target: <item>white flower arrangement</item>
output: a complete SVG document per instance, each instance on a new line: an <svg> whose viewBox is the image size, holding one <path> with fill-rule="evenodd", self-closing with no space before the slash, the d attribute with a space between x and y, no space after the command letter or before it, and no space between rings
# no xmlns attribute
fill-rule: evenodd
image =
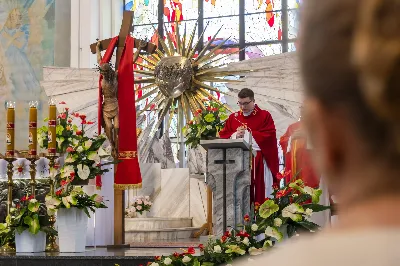
<svg viewBox="0 0 400 266"><path fill-rule="evenodd" d="M134 198L134 202L129 206L125 210L125 217L130 218L131 218L135 217L136 213L140 213L141 214L146 211L148 211L151 209L152 203L149 196L138 196Z"/></svg>

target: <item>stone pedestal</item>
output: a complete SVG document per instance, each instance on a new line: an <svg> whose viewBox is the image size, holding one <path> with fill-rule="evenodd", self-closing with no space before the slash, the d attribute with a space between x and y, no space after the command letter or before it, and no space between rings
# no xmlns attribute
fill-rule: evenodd
<svg viewBox="0 0 400 266"><path fill-rule="evenodd" d="M207 150L207 182L211 187L213 191L213 229L216 236L221 236L225 230L229 227L235 228L237 224L243 223L243 215L250 213L250 190L251 176L249 159L250 159L249 143L242 139L230 140L219 139L213 140L201 141L201 145Z"/></svg>

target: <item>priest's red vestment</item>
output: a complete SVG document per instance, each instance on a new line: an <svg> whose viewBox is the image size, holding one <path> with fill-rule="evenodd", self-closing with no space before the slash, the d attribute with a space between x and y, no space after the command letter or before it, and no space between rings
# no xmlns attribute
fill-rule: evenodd
<svg viewBox="0 0 400 266"><path fill-rule="evenodd" d="M261 110L256 104L255 108L250 115L246 116L240 111L232 114L230 116L226 122L224 129L219 132L219 136L222 138L230 138L236 132L239 127L244 126L248 129L260 150L257 152L257 156L253 160L253 165L254 169L251 172L251 188L250 195L252 203L256 202L263 203L265 200L266 185L271 187L273 184L265 184L264 177L264 160L272 175L273 179L273 183L278 185L278 181L276 177L279 170L279 163L276 130L272 116L267 110Z"/></svg>
<svg viewBox="0 0 400 266"><path fill-rule="evenodd" d="M282 148L285 160L285 170L291 172L286 178L285 182L289 183L294 176L299 179L303 180L306 185L315 188L319 187L320 180L314 169L312 165L310 152L307 148L307 138L302 134L297 134L303 131L301 121L299 121L290 125L284 135L281 137L279 142Z"/></svg>

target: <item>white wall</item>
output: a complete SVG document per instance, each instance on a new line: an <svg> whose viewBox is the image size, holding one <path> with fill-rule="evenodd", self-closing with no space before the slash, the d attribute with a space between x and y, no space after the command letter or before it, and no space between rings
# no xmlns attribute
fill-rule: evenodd
<svg viewBox="0 0 400 266"><path fill-rule="evenodd" d="M96 59L96 55L91 53L90 48L90 44L96 42L96 38L103 39L111 38L118 35L122 21L123 5L123 0L71 0L71 67L84 68L92 68L97 64Z"/></svg>

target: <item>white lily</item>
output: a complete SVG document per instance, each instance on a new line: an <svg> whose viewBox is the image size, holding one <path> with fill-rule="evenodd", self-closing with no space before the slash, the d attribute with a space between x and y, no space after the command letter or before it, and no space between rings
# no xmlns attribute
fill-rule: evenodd
<svg viewBox="0 0 400 266"><path fill-rule="evenodd" d="M88 166L81 164L77 166L77 167L78 172L77 173L80 179L85 180L89 177L90 173L90 170Z"/></svg>
<svg viewBox="0 0 400 266"><path fill-rule="evenodd" d="M320 189L315 189L307 186L303 188L304 193L305 193L311 196L312 198L312 202L314 203L318 203L319 201L319 199L322 194L322 190Z"/></svg>
<svg viewBox="0 0 400 266"><path fill-rule="evenodd" d="M304 213L304 209L298 204L297 203L293 203L286 207L282 210L282 216L286 218L289 218L296 222L298 222L302 220L302 214Z"/></svg>
<svg viewBox="0 0 400 266"><path fill-rule="evenodd" d="M95 164L99 164L101 160L99 154L97 152L93 151L94 152L89 152L88 157L89 160L91 160L95 161Z"/></svg>
<svg viewBox="0 0 400 266"><path fill-rule="evenodd" d="M275 227L268 226L265 231L265 235L276 239L278 242L282 241L283 237L283 234Z"/></svg>
<svg viewBox="0 0 400 266"><path fill-rule="evenodd" d="M86 150L90 148L92 144L92 140L88 140L86 141L85 141L84 145L84 149L86 149Z"/></svg>

